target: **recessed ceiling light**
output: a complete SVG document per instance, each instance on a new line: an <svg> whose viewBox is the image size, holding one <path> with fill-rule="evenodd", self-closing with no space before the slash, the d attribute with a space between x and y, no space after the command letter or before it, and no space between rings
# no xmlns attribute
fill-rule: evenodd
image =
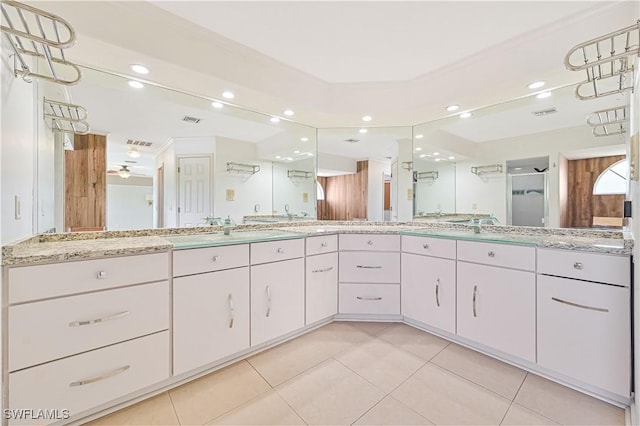
<svg viewBox="0 0 640 426"><path fill-rule="evenodd" d="M461 116L459 117L463 118L467 118L471 117L472 114L469 112L465 112L459 115Z"/></svg>
<svg viewBox="0 0 640 426"><path fill-rule="evenodd" d="M449 156L448 159L450 160L454 160L455 158L455 156Z"/></svg>
<svg viewBox="0 0 640 426"><path fill-rule="evenodd" d="M366 115L362 117L362 120L366 122L368 122L372 120L372 117L368 115Z"/></svg>
<svg viewBox="0 0 640 426"><path fill-rule="evenodd" d="M292 153L297 154L301 153L300 152L299 150L296 150Z"/></svg>
<svg viewBox="0 0 640 426"><path fill-rule="evenodd" d="M461 107L458 105L451 105L446 107L446 110L450 112L458 110Z"/></svg>
<svg viewBox="0 0 640 426"><path fill-rule="evenodd" d="M285 109L283 112L284 115L287 116L292 116L294 115L294 111L290 109Z"/></svg>
<svg viewBox="0 0 640 426"><path fill-rule="evenodd" d="M436 156L440 155L440 153L438 152L433 152L433 155Z"/></svg>
<svg viewBox="0 0 640 426"><path fill-rule="evenodd" d="M286 157L285 160L292 161L293 159L294 158L288 157Z"/></svg>
<svg viewBox="0 0 640 426"><path fill-rule="evenodd" d="M131 70L139 74L149 74L150 70L146 67L142 65L138 64L133 64L131 65L130 66Z"/></svg>
<svg viewBox="0 0 640 426"><path fill-rule="evenodd" d="M215 101L213 103L212 101L212 106L215 108L219 109L223 107L223 104L219 102Z"/></svg>
<svg viewBox="0 0 640 426"><path fill-rule="evenodd" d="M419 134L415 136L416 139L420 139L424 137L424 135L420 134Z"/></svg>
<svg viewBox="0 0 640 426"><path fill-rule="evenodd" d="M130 80L128 83L129 86L133 88L140 89L144 87L143 83L142 83L138 81Z"/></svg>
<svg viewBox="0 0 640 426"><path fill-rule="evenodd" d="M280 118L276 117L271 117L270 120L272 123L276 123L280 122Z"/></svg>
<svg viewBox="0 0 640 426"><path fill-rule="evenodd" d="M313 156L313 153L309 152L308 154L307 152L307 156Z"/></svg>
<svg viewBox="0 0 640 426"><path fill-rule="evenodd" d="M543 81L537 81L529 84L528 87L530 89L537 89L543 87L546 83Z"/></svg>
<svg viewBox="0 0 640 426"><path fill-rule="evenodd" d="M421 147L418 147L414 150L419 151L423 150L422 149Z"/></svg>
<svg viewBox="0 0 640 426"><path fill-rule="evenodd" d="M368 132L368 130L364 128L363 128L359 130L359 133L363 134Z"/></svg>
<svg viewBox="0 0 640 426"><path fill-rule="evenodd" d="M222 96L227 99L233 99L235 96L233 92L229 91L226 91L222 93Z"/></svg>
<svg viewBox="0 0 640 426"><path fill-rule="evenodd" d="M276 159L280 159L282 157L278 155L279 156L275 156Z"/></svg>
<svg viewBox="0 0 640 426"><path fill-rule="evenodd" d="M422 154L418 157L423 158L427 157L427 155L426 154Z"/></svg>
<svg viewBox="0 0 640 426"><path fill-rule="evenodd" d="M138 158L142 155L141 154L137 147L132 147L128 150L127 154L129 157L134 158Z"/></svg>
<svg viewBox="0 0 640 426"><path fill-rule="evenodd" d="M302 137L300 140L303 142L307 142L309 139L306 137Z"/></svg>
<svg viewBox="0 0 640 426"><path fill-rule="evenodd" d="M516 171L522 170L522 167L514 167L513 171L514 170L518 170Z"/></svg>
<svg viewBox="0 0 640 426"><path fill-rule="evenodd" d="M551 96L551 92L550 91L546 91L541 93L540 93L536 96L538 99L542 99L547 98Z"/></svg>
<svg viewBox="0 0 640 426"><path fill-rule="evenodd" d="M439 158L436 158L433 160L437 162L440 161L442 160Z"/></svg>

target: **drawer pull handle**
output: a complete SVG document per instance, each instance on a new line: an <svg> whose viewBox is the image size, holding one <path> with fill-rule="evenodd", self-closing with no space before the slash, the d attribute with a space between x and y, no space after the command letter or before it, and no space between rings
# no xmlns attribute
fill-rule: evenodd
<svg viewBox="0 0 640 426"><path fill-rule="evenodd" d="M322 242L321 245L322 248L327 247L327 243L326 242Z"/></svg>
<svg viewBox="0 0 640 426"><path fill-rule="evenodd" d="M428 243L424 243L423 246L424 249L429 249L429 245Z"/></svg>
<svg viewBox="0 0 640 426"><path fill-rule="evenodd" d="M473 295L473 316L476 317L477 317L476 305L477 297L477 286L474 286Z"/></svg>
<svg viewBox="0 0 640 426"><path fill-rule="evenodd" d="M69 387L81 386L101 381L113 377L126 371L132 367L129 365L124 366L104 374L92 378L79 380L79 381L70 382Z"/></svg>
<svg viewBox="0 0 640 426"><path fill-rule="evenodd" d="M439 294L439 290L440 280L438 277L436 281L437 283L435 289L435 295L437 307L440 307Z"/></svg>
<svg viewBox="0 0 640 426"><path fill-rule="evenodd" d="M382 266L374 266L360 265L356 265L357 268L366 269L382 269Z"/></svg>
<svg viewBox="0 0 640 426"><path fill-rule="evenodd" d="M333 270L333 266L330 266L330 267L322 269L313 270L312 272L315 273L327 272Z"/></svg>
<svg viewBox="0 0 640 426"><path fill-rule="evenodd" d="M103 279L107 278L107 274L106 271L99 271L97 274L96 278L99 279Z"/></svg>
<svg viewBox="0 0 640 426"><path fill-rule="evenodd" d="M376 301L382 300L382 297L369 297L357 296L356 299L359 300Z"/></svg>
<svg viewBox="0 0 640 426"><path fill-rule="evenodd" d="M284 249L282 248L278 248L277 251L277 253L284 253Z"/></svg>
<svg viewBox="0 0 640 426"><path fill-rule="evenodd" d="M488 254L489 257L494 258L495 256L495 252L493 251L489 251Z"/></svg>
<svg viewBox="0 0 640 426"><path fill-rule="evenodd" d="M584 309L596 311L601 312L609 312L609 309L605 308L601 308L584 305L564 300L553 297L551 297L551 300L557 302Z"/></svg>
<svg viewBox="0 0 640 426"><path fill-rule="evenodd" d="M266 317L268 318L270 315L271 310L272 306L272 299L270 287L268 284L266 287L267 302L267 306Z"/></svg>
<svg viewBox="0 0 640 426"><path fill-rule="evenodd" d="M583 264L580 262L575 262L573 266L575 269L582 270L583 268Z"/></svg>
<svg viewBox="0 0 640 426"><path fill-rule="evenodd" d="M217 255L216 255L212 257L212 261L215 262L217 262L219 260L219 256Z"/></svg>
<svg viewBox="0 0 640 426"><path fill-rule="evenodd" d="M367 243L369 245L373 245L373 241L372 240L368 240Z"/></svg>
<svg viewBox="0 0 640 426"><path fill-rule="evenodd" d="M234 320L234 309L235 311L232 294L229 294L228 297L229 308L230 314L229 328L233 328Z"/></svg>
<svg viewBox="0 0 640 426"><path fill-rule="evenodd" d="M117 313L110 316L89 320L74 321L69 323L69 327L73 327L80 326L95 324L104 322L121 318L126 316L130 314L130 311L123 311L118 313Z"/></svg>

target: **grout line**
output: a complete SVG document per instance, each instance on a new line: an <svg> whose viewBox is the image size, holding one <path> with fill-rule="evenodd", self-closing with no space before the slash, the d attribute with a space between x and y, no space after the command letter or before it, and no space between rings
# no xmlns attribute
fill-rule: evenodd
<svg viewBox="0 0 640 426"><path fill-rule="evenodd" d="M247 359L245 360L254 371L272 388L270 389L274 389L274 387L269 381L266 377L264 377L262 373L251 363L249 359Z"/></svg>
<svg viewBox="0 0 640 426"><path fill-rule="evenodd" d="M509 406L505 412L499 424L500 426L503 423L509 411L513 405L515 400L527 377L529 373L526 373L525 376L520 385L509 405Z"/></svg>
<svg viewBox="0 0 640 426"><path fill-rule="evenodd" d="M179 416L176 408L172 397L170 392L168 391L166 392L168 396L174 412L176 419L177 420L179 425L182 425L182 423Z"/></svg>

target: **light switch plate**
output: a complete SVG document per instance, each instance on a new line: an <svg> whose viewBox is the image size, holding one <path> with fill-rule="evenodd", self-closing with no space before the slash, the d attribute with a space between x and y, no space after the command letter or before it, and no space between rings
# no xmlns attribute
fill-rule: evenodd
<svg viewBox="0 0 640 426"><path fill-rule="evenodd" d="M227 189L226 192L226 201L234 201L235 199L235 191L232 189Z"/></svg>
<svg viewBox="0 0 640 426"><path fill-rule="evenodd" d="M407 200L412 201L413 199L413 188L409 188L408 190L407 188Z"/></svg>
<svg viewBox="0 0 640 426"><path fill-rule="evenodd" d="M306 203L307 201L308 203L308 193L304 192L302 195L302 201Z"/></svg>
<svg viewBox="0 0 640 426"><path fill-rule="evenodd" d="M14 211L15 219L17 220L21 219L21 200L20 196L16 195L14 197Z"/></svg>

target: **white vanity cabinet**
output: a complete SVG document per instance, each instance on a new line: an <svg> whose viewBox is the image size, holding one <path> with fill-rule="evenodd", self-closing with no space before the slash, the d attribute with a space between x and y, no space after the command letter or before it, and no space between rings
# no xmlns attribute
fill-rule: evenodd
<svg viewBox="0 0 640 426"><path fill-rule="evenodd" d="M6 339L8 358L4 368L8 371L8 400L10 409L65 408L75 415L168 379L170 374L169 355L169 253L159 253L8 268L9 305L7 319L8 334ZM39 276L39 281L31 281Z"/></svg>
<svg viewBox="0 0 640 426"><path fill-rule="evenodd" d="M454 334L456 330L456 240L402 235L401 278L401 310L404 317Z"/></svg>
<svg viewBox="0 0 640 426"><path fill-rule="evenodd" d="M256 346L277 338L304 327L305 323L305 282L304 239L287 240L255 243L251 244L251 287L251 346Z"/></svg>
<svg viewBox="0 0 640 426"><path fill-rule="evenodd" d="M338 307L340 315L400 315L400 235L370 234L340 234L339 239L339 300Z"/></svg>
<svg viewBox="0 0 640 426"><path fill-rule="evenodd" d="M457 335L513 356L532 362L536 362L536 295L535 248L515 245L458 241L457 284ZM520 270L520 268L531 268L528 270Z"/></svg>
<svg viewBox="0 0 640 426"><path fill-rule="evenodd" d="M538 364L542 367L592 386L620 396L629 396L631 371L630 258L625 256L544 249L538 249L537 331L538 351Z"/></svg>
<svg viewBox="0 0 640 426"><path fill-rule="evenodd" d="M205 264L211 272L175 277L173 281L173 373L177 375L219 360L249 348L249 244L174 251L174 271L185 273L202 271ZM218 271L220 265L236 267Z"/></svg>
<svg viewBox="0 0 640 426"><path fill-rule="evenodd" d="M337 235L325 235L327 236L310 237L306 238L306 264L305 323L308 325L334 316L337 312L338 282L338 270Z"/></svg>

